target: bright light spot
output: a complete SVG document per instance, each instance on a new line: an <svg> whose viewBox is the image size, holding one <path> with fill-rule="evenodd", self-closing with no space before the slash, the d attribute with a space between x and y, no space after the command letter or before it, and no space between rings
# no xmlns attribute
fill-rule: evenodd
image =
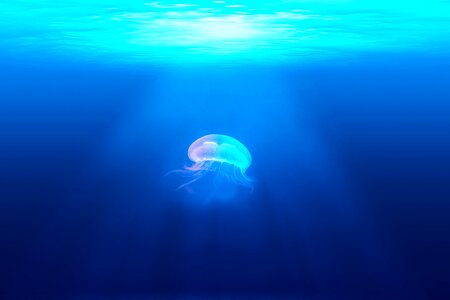
<svg viewBox="0 0 450 300"><path fill-rule="evenodd" d="M262 34L262 32L254 28L252 28L251 24L247 24L237 17L220 17L218 18L207 18L202 20L196 24L193 24L194 30L197 32L194 32L194 36L198 36L204 38L215 40L224 40L245 39L249 39L258 35Z"/></svg>

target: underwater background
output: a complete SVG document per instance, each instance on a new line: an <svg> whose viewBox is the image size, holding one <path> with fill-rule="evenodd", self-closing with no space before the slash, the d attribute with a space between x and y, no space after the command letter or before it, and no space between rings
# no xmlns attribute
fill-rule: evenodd
<svg viewBox="0 0 450 300"><path fill-rule="evenodd" d="M449 299L450 287L450 1L241 1L197 1L192 3L129 1L5 1L0 4L0 227L0 299ZM177 189L180 180L166 174L189 164L187 149L195 139L210 133L226 134L240 140L252 154L252 164L246 174L254 180L253 188L216 199Z"/></svg>

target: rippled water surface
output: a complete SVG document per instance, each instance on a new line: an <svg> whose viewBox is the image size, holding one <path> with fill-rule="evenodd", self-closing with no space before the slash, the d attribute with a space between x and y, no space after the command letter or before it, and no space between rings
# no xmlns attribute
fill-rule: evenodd
<svg viewBox="0 0 450 300"><path fill-rule="evenodd" d="M3 15L0 21L0 45L6 51L32 53L36 51L60 56L77 55L90 59L101 57L110 60L157 63L164 62L191 62L224 60L262 62L301 62L307 60L342 58L358 53L386 51L391 52L419 50L438 53L446 51L450 44L450 1L429 0L431 1L341 0L227 1L223 0L211 1L129 1L111 0L107 1L67 0L58 1L42 0L5 0L0 3L0 10Z"/></svg>

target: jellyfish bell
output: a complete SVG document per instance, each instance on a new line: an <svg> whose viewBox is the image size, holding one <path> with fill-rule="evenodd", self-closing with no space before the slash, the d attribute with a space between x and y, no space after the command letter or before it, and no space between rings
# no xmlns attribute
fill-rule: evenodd
<svg viewBox="0 0 450 300"><path fill-rule="evenodd" d="M214 162L229 164L234 166L240 170L245 176L245 172L251 164L251 155L247 148L237 140L229 136L216 134L209 134L198 139L192 143L188 150L188 158L195 163L193 167L200 168L206 164L207 166L216 163Z"/></svg>
<svg viewBox="0 0 450 300"><path fill-rule="evenodd" d="M235 138L226 135L216 134L209 134L198 139L191 144L188 150L188 158L192 161L192 165L185 167L183 171L185 175L192 177L191 180L181 185L179 189L187 186L205 177L212 177L215 186L221 185L222 186L231 184L249 187L252 187L252 180L246 175L246 171L250 166L252 161L251 154L245 146Z"/></svg>

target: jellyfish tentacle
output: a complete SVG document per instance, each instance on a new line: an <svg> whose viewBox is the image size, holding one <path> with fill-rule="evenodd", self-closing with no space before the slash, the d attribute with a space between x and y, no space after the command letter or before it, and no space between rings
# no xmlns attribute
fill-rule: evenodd
<svg viewBox="0 0 450 300"><path fill-rule="evenodd" d="M201 176L197 176L193 179L181 185L176 189L177 191L195 182L201 178L203 176L199 175Z"/></svg>

